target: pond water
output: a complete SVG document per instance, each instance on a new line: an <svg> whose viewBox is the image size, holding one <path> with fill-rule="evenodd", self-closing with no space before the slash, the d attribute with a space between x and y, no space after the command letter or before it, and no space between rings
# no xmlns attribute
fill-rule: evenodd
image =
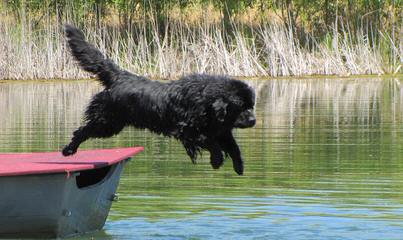
<svg viewBox="0 0 403 240"><path fill-rule="evenodd" d="M103 231L89 235L97 239L401 239L403 235L403 77L390 78L307 79L285 80L247 81L256 89L258 96L256 110L258 121L255 128L234 131L245 159L245 176L237 176L232 169L231 162L227 161L221 170L212 170L209 164L208 154L204 155L197 165L192 164L181 145L175 140L155 135L143 130L128 128L117 136L109 139L94 139L83 144L81 149L134 146L145 145L145 151L137 156L126 166L118 191L120 198L113 206ZM90 97L101 88L95 81L53 81L49 82L0 83L0 152L56 151L69 141L72 132L80 123L83 110Z"/></svg>

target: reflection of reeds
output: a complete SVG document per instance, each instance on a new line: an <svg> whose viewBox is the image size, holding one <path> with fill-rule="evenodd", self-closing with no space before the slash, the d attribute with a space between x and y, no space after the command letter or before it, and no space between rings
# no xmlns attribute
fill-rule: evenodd
<svg viewBox="0 0 403 240"><path fill-rule="evenodd" d="M193 72L231 75L236 76L288 76L320 74L382 74L388 72L400 71L399 65L403 56L403 50L398 43L393 42L386 33L381 33L378 39L384 39L381 44L370 42L368 36L360 32L353 37L349 31L344 29L329 34L329 40L318 43L314 37L307 37L303 47L293 35L293 31L277 24L263 24L260 28L234 25L232 37L227 35L220 24L203 22L188 24L178 20L167 22L165 35L161 36L156 25L149 22L142 22L123 30L118 26L102 26L98 28L89 24L84 29L89 40L125 68L137 73L157 77L169 78ZM89 77L78 69L67 52L60 21L48 19L46 25L33 28L29 17L23 17L18 25L5 18L0 21L0 79L75 78ZM388 52L388 56L382 53Z"/></svg>
<svg viewBox="0 0 403 240"><path fill-rule="evenodd" d="M306 127L312 127L323 124L336 127L340 125L359 124L362 126L370 126L375 124L390 123L398 123L403 121L403 88L399 86L398 81L387 81L380 79L308 79L301 80L279 80L267 81L266 85L260 90L260 102L264 102L265 123L267 127L280 128L294 128L294 123L302 124ZM384 99L388 99L385 103Z"/></svg>
<svg viewBox="0 0 403 240"><path fill-rule="evenodd" d="M267 81L251 80L247 82L255 88L258 94L256 110L258 118L258 127L268 128L280 134L291 134L300 126L304 129L310 128L315 129L325 128L337 130L338 127L355 126L369 128L383 124L397 130L403 121L403 84L398 80L366 79L334 79L325 79L271 80ZM0 84L0 145L5 142L9 146L14 141L16 145L23 147L36 141L37 137L60 136L59 142L64 143L71 134L72 130L80 125L83 110L90 97L100 89L99 85L93 82L83 82L53 82L43 83L33 82ZM42 140L48 144L56 144L48 139ZM16 132L21 134L16 139Z"/></svg>
<svg viewBox="0 0 403 240"><path fill-rule="evenodd" d="M12 150L14 151L32 149L36 149L36 146L47 145L53 145L61 144L67 139L52 139L55 137L60 137L70 136L72 129L78 126L82 119L82 111L92 95L100 89L99 85L92 83L61 82L57 83L48 83L28 82L26 83L20 83L0 84L0 114L1 118L0 129L0 145L5 146L8 151Z"/></svg>

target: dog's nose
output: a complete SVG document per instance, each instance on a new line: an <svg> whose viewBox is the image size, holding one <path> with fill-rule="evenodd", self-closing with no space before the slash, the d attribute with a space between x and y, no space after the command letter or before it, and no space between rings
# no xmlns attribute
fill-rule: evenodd
<svg viewBox="0 0 403 240"><path fill-rule="evenodd" d="M252 118L248 119L248 125L247 123L248 127L253 127L256 123L256 119L255 118Z"/></svg>

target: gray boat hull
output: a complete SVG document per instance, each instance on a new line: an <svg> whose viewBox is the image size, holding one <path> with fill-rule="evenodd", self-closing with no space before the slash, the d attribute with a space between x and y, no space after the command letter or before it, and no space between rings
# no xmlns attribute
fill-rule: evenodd
<svg viewBox="0 0 403 240"><path fill-rule="evenodd" d="M73 173L69 175L65 173L28 175L20 176L6 176L0 177L0 238L20 238L24 237L35 238L52 238L73 236L102 229L104 225L110 209L112 202L115 198L115 194L123 168L127 160L116 163L113 165L91 170L86 170Z"/></svg>

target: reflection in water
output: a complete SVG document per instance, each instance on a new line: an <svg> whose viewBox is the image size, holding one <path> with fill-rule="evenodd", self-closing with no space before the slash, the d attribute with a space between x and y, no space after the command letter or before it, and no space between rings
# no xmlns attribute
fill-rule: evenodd
<svg viewBox="0 0 403 240"><path fill-rule="evenodd" d="M207 153L197 165L192 165L178 141L151 134L147 131L128 128L117 136L109 139L94 139L83 144L81 148L120 147L138 145L144 145L146 150L132 161L125 170L119 190L121 200L114 205L104 231L93 235L97 239L135 239L139 238L186 239L226 239L230 238L265 239L399 239L403 233L403 154L402 150L403 140L403 79L315 79L248 81L258 92L256 111L258 122L254 129L237 130L235 134L241 146L245 159L245 176L235 176L229 161L222 169L215 171L210 168ZM93 81L64 81L57 82L0 83L0 152L55 151L68 142L72 132L80 123L83 110L91 96L101 88Z"/></svg>
<svg viewBox="0 0 403 240"><path fill-rule="evenodd" d="M66 137L70 136L72 129L80 123L82 111L92 95L99 90L99 86L92 82L66 82L37 82L15 83L6 83L0 84L0 151L53 151L59 147L57 144L62 144Z"/></svg>

